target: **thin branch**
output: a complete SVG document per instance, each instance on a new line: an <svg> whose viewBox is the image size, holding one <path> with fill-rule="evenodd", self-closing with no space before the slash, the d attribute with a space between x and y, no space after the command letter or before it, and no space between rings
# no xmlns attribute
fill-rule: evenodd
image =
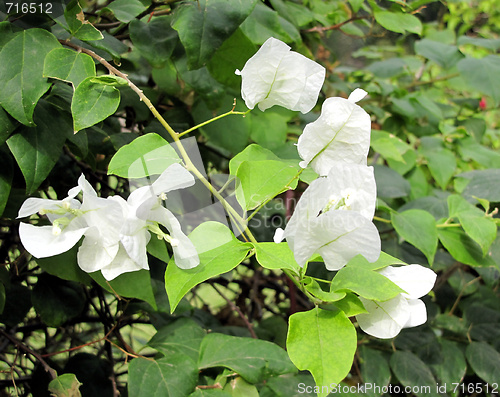
<svg viewBox="0 0 500 397"><path fill-rule="evenodd" d="M236 311L245 324L250 333L252 337L253 338L257 339L257 337L253 328L249 321L238 306L237 306L229 299L220 290L214 283L211 283L212 286L221 297L228 303L232 310Z"/></svg>
<svg viewBox="0 0 500 397"><path fill-rule="evenodd" d="M307 33L311 33L316 32L321 33L327 31L340 29L341 27L349 23L358 20L365 19L369 18L366 16L353 16L347 20L331 26L325 27L319 27L317 26L313 28L302 30L302 32Z"/></svg>
<svg viewBox="0 0 500 397"><path fill-rule="evenodd" d="M45 370L50 375L51 379L56 379L57 375L56 371L50 367L47 363L42 357L41 355L34 351L18 340L14 337L10 335L2 328L0 328L0 333L12 343L22 350L34 357L38 360Z"/></svg>

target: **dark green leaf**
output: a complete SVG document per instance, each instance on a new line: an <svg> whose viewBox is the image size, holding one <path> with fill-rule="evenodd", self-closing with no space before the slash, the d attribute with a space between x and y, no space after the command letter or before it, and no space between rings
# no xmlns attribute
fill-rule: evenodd
<svg viewBox="0 0 500 397"><path fill-rule="evenodd" d="M497 384L500 378L500 353L491 346L483 342L472 342L467 346L466 353L467 360L476 374L485 381L489 383L490 385Z"/></svg>
<svg viewBox="0 0 500 397"><path fill-rule="evenodd" d="M51 327L59 327L65 322L79 315L82 311L85 305L85 296L83 290L79 284L73 282L65 281L45 273L38 276L38 280L36 285L33 289L32 298L34 308L41 318L44 323Z"/></svg>
<svg viewBox="0 0 500 397"><path fill-rule="evenodd" d="M460 382L465 374L467 367L464 354L458 343L443 339L439 341L442 351L441 350L442 362L438 364L433 364L431 367L439 380L441 385L446 385L446 391L449 392L453 391L452 383L460 383Z"/></svg>
<svg viewBox="0 0 500 397"><path fill-rule="evenodd" d="M476 58L467 58L460 61L457 65L459 71L462 77L470 87L492 97L497 105L500 103L500 82L497 77L500 72L500 56L496 55L489 55L480 59Z"/></svg>
<svg viewBox="0 0 500 397"><path fill-rule="evenodd" d="M153 67L158 68L163 66L169 59L178 41L177 32L170 26L171 16L157 16L147 23L137 20L132 21L129 26L131 39L134 45L137 49L148 61Z"/></svg>
<svg viewBox="0 0 500 397"><path fill-rule="evenodd" d="M473 196L480 198L485 199L491 202L500 202L500 185L498 182L500 179L500 169L490 169L488 170L477 170L457 175L457 177L463 178L469 181L462 193L463 196L471 202L476 202Z"/></svg>
<svg viewBox="0 0 500 397"><path fill-rule="evenodd" d="M45 59L43 73L44 77L50 77L73 83L73 87L76 87L85 79L96 75L95 68L95 64L93 60L89 55L65 48L56 48L47 55Z"/></svg>
<svg viewBox="0 0 500 397"><path fill-rule="evenodd" d="M377 185L377 196L380 197L391 198L404 197L410 194L410 184L399 174L395 171L388 167L379 165L375 165L374 168L374 172Z"/></svg>
<svg viewBox="0 0 500 397"><path fill-rule="evenodd" d="M406 351L397 351L392 354L390 361L390 366L393 372L400 382L406 387L410 387L413 393L418 396L437 397L441 396L436 392L436 382L434 377L427 365L414 354Z"/></svg>
<svg viewBox="0 0 500 397"><path fill-rule="evenodd" d="M230 2L223 0L201 0L196 3L184 3L175 9L174 18L172 26L178 33L181 41L186 50L188 58L188 67L190 70L199 68L204 65L213 56L215 51L220 47L225 40L231 36L252 11L258 0L234 0Z"/></svg>
<svg viewBox="0 0 500 397"><path fill-rule="evenodd" d="M17 125L15 124L17 124L8 114L1 106L0 108L0 146L7 140L10 135L15 129Z"/></svg>
<svg viewBox="0 0 500 397"><path fill-rule="evenodd" d="M142 12L146 10L146 6L144 1L136 0L115 0L106 6L106 8L112 11L117 19L122 22L126 23L131 21Z"/></svg>
<svg viewBox="0 0 500 397"><path fill-rule="evenodd" d="M40 98L50 88L50 83L43 76L43 61L32 61L36 60L43 60L50 51L61 46L55 37L44 29L28 29L18 33L0 50L0 62L3 66L0 70L0 81L4 82L4 86L0 91L0 104L11 115L22 123L28 126L35 126L33 119L33 113L36 105Z"/></svg>
<svg viewBox="0 0 500 397"><path fill-rule="evenodd" d="M6 297L6 293L5 288L2 282L0 282L0 313L1 315L3 311L5 306Z"/></svg>
<svg viewBox="0 0 500 397"><path fill-rule="evenodd" d="M155 309L157 308L151 283L150 272L146 270L141 270L137 271L125 273L110 281L105 280L100 271L89 274L98 284L109 292L121 296L129 298L136 298L144 301L150 304Z"/></svg>
<svg viewBox="0 0 500 397"><path fill-rule="evenodd" d="M93 82L93 77L88 77L80 83L75 90L71 106L74 122L74 131L76 132L94 125L110 116L117 110L120 100L120 93L115 87Z"/></svg>
<svg viewBox="0 0 500 397"><path fill-rule="evenodd" d="M38 126L30 128L23 126L16 131L7 141L8 146L15 158L23 174L26 181L26 188L27 194L32 194L47 177L61 155L63 145L67 136L72 134L72 128L68 116L49 104L41 101L35 112L34 119ZM56 131L54 126L57 126Z"/></svg>
<svg viewBox="0 0 500 397"><path fill-rule="evenodd" d="M86 41L91 40L101 40L103 37L102 33L97 29L89 22L85 20L85 16L81 7L78 0L73 0L65 7L64 12L65 19L70 33L77 39Z"/></svg>
<svg viewBox="0 0 500 397"><path fill-rule="evenodd" d="M455 46L442 43L428 39L423 39L415 43L415 52L420 55L435 62L443 68L448 69L454 66L459 61L464 57L457 47Z"/></svg>
<svg viewBox="0 0 500 397"><path fill-rule="evenodd" d="M201 344L199 361L198 363L199 369L203 369L217 367L226 367L236 372L247 381L251 383L256 383L261 381L270 375L278 375L288 373L292 373L296 371L295 366L291 363L285 350L270 342L257 339L238 337L215 333L211 333L204 338Z"/></svg>
<svg viewBox="0 0 500 397"><path fill-rule="evenodd" d="M195 286L204 281L212 277L228 272L238 265L246 256L251 247L250 243L243 243L236 239L230 230L223 224L216 222L205 222L196 228L189 236L195 246L200 258L200 264L196 267L192 269L181 269L176 266L173 257L169 263L165 275L165 285L171 307L171 311L173 312L184 295L188 292Z"/></svg>
<svg viewBox="0 0 500 397"><path fill-rule="evenodd" d="M158 331L147 344L162 353L167 357L174 354L183 354L191 358L194 363L198 361L200 347L202 340L206 334L204 330L197 324L193 320L185 318L181 318L172 324L171 324L161 328Z"/></svg>
<svg viewBox="0 0 500 397"><path fill-rule="evenodd" d="M174 149L167 141L157 134L150 133L135 139L131 143L121 147L111 160L108 169L108 174L112 174L128 178L140 178L156 174L160 174L173 164L181 161Z"/></svg>
<svg viewBox="0 0 500 397"><path fill-rule="evenodd" d="M3 212L7 203L10 194L14 171L13 162L12 158L5 145L0 144L0 217Z"/></svg>
<svg viewBox="0 0 500 397"><path fill-rule="evenodd" d="M365 392L367 396L374 397L380 395L367 385L376 385L381 388L388 385L391 379L391 373L388 361L382 352L378 350L371 349L366 346L361 346L360 350L361 360L361 373L365 386Z"/></svg>
<svg viewBox="0 0 500 397"><path fill-rule="evenodd" d="M289 330L287 340L287 348L290 358L299 370L307 370L311 372L320 391L317 395L323 397L329 394L329 390L325 392L321 386L326 386L333 383L338 384L343 380L350 371L357 345L356 331L352 323L342 311L327 311L317 307L309 311L296 313L289 318Z"/></svg>
<svg viewBox="0 0 500 397"><path fill-rule="evenodd" d="M77 263L77 248L76 246L71 249L59 255L43 258L36 259L36 263L45 271L50 274L64 280L79 282L90 285L91 279L87 273L81 270Z"/></svg>
<svg viewBox="0 0 500 397"><path fill-rule="evenodd" d="M112 368L110 364L107 360L88 353L78 353L71 356L64 367L64 372L75 374L76 378L82 383L80 389L82 396L103 397L111 396L113 392L113 386L111 380L111 376Z"/></svg>
<svg viewBox="0 0 500 397"><path fill-rule="evenodd" d="M424 253L428 261L432 265L437 248L438 238L435 219L431 214L426 211L416 209L412 209L399 213L395 212L391 213L391 221L398 234L408 242L416 247Z"/></svg>

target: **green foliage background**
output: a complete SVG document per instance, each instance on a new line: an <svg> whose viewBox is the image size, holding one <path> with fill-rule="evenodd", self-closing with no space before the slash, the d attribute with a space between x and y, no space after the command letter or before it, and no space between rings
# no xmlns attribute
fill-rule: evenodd
<svg viewBox="0 0 500 397"><path fill-rule="evenodd" d="M245 0L153 1L148 0L82 1L65 2L65 14L0 13L0 209L0 388L6 395L109 396L278 396L315 395L299 392L298 385L315 386L309 372L298 372L284 351L289 315L311 316L313 305L278 268L293 270L281 249L265 246L287 215L286 201L296 201L313 176L304 174L296 189L268 202L252 219L250 226L261 243L253 246L230 237L222 253L210 251L213 268L199 276L185 275L175 266L167 266L167 298L164 275L170 254L164 245L149 245L151 272L126 273L109 284L99 275L82 273L76 262L76 249L50 259L33 259L19 243L17 212L27 196L63 198L82 172L103 197L113 194L128 195L127 164L144 148L166 146L171 137L123 78L109 74L115 68L142 90L176 132L185 131L219 114L246 110L240 95L240 78L234 74L270 35L327 67L327 78L314 114L303 115L279 108L226 117L190 131L200 149L204 167L209 175L229 173L240 176L243 184L258 160L273 160L277 171L298 161L295 144L305 124L315 119L325 97L346 95L359 86L370 95L361 105L373 117L369 164L375 167L378 197L376 219L385 252L408 263L429 264L439 275L432 294L425 298L429 321L420 327L404 330L392 341L377 340L358 330L355 360L343 385L371 384L432 387L432 395L492 395L500 390L500 240L497 234L500 197L500 55L500 13L494 0L479 1ZM327 369L350 364L342 352L322 345L312 346L333 355L319 363ZM280 191L290 176L284 171L282 184L266 186L265 196L247 204L249 211ZM308 276L332 279L321 264L309 266ZM331 306L328 314L339 327L349 319ZM319 291L312 278L307 290L319 298L328 291ZM185 277L188 289L175 289L178 278ZM208 224L206 233L226 233ZM242 160L250 170L237 171ZM355 314L354 308L339 307L346 313ZM251 248L258 254L244 259ZM413 389L415 396L430 394ZM383 395L369 390L366 395Z"/></svg>

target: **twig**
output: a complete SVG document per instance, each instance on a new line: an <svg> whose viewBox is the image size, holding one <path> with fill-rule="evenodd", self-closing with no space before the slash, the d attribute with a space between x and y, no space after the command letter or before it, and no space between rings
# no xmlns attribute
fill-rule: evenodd
<svg viewBox="0 0 500 397"><path fill-rule="evenodd" d="M237 306L222 293L217 286L213 283L211 283L212 286L216 291L230 306L232 310L236 311L244 322L252 337L253 338L257 339L257 337L254 330L253 331L253 327L248 320L239 307Z"/></svg>
<svg viewBox="0 0 500 397"><path fill-rule="evenodd" d="M2 328L0 328L0 333L6 338L19 348L23 350L34 357L38 360L45 370L50 375L51 379L56 379L57 375L56 371L50 367L40 354L37 353L25 345L14 337L10 335Z"/></svg>
<svg viewBox="0 0 500 397"><path fill-rule="evenodd" d="M313 28L302 30L302 32L307 33L317 32L320 33L327 31L340 29L341 27L347 24L356 20L365 19L369 18L365 16L354 16L345 21L339 23L331 26L325 27L318 27L318 26Z"/></svg>

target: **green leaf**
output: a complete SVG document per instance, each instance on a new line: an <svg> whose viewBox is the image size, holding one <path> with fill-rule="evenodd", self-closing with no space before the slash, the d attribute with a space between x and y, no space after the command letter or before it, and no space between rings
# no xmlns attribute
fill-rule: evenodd
<svg viewBox="0 0 500 397"><path fill-rule="evenodd" d="M456 46L442 43L428 39L423 39L415 43L415 52L420 55L435 62L443 68L448 69L456 65L458 61L464 58L463 54L458 49Z"/></svg>
<svg viewBox="0 0 500 397"><path fill-rule="evenodd" d="M15 158L23 174L26 181L26 190L27 194L32 194L47 177L61 155L63 145L67 136L72 134L72 128L68 117L57 109L46 102L40 101L33 117L38 126L30 128L25 126L17 129L15 133L7 140L7 144ZM55 131L53 126L57 126L57 130Z"/></svg>
<svg viewBox="0 0 500 397"><path fill-rule="evenodd" d="M249 250L252 246L248 243L243 243L236 239L230 230L223 224L216 222L205 222L196 228L189 236L195 246L200 258L200 264L196 267L192 269L181 269L177 267L173 258L169 262L165 275L165 285L172 312L173 312L184 295L188 292L195 286L204 281L212 277L228 272L237 266L246 256Z"/></svg>
<svg viewBox="0 0 500 397"><path fill-rule="evenodd" d="M353 266L346 266L339 270L333 279L331 285L331 291L339 292L340 291L351 291L369 300L386 301L393 298L404 291L384 276L375 271Z"/></svg>
<svg viewBox="0 0 500 397"><path fill-rule="evenodd" d="M258 2L250 16L245 20L241 26L243 33L255 44L262 44L271 36L284 42L289 43L296 43L301 42L301 37L299 31L292 24L282 17L276 12L261 2Z"/></svg>
<svg viewBox="0 0 500 397"><path fill-rule="evenodd" d="M66 48L56 48L47 55L44 62L43 76L59 79L67 82L71 82L75 88L85 79L96 75L94 60L89 55Z"/></svg>
<svg viewBox="0 0 500 397"><path fill-rule="evenodd" d="M446 392L450 392L453 391L452 383L460 383L466 372L467 368L464 353L457 342L450 341L443 338L439 340L441 347L441 351L442 361L438 364L431 364L431 368L436 375L442 385L446 385Z"/></svg>
<svg viewBox="0 0 500 397"><path fill-rule="evenodd" d="M419 150L427 160L427 165L431 174L441 188L445 190L449 181L455 172L456 166L456 158L454 153L442 146L442 140L432 137L423 137L421 140L421 145Z"/></svg>
<svg viewBox="0 0 500 397"><path fill-rule="evenodd" d="M10 195L11 187L13 179L14 171L12 156L9 153L5 145L0 145L0 217L4 210Z"/></svg>
<svg viewBox="0 0 500 397"><path fill-rule="evenodd" d="M151 238L147 245L147 252L156 258L166 263L170 260L170 256L167 248L166 243L163 239L161 240L157 238Z"/></svg>
<svg viewBox="0 0 500 397"><path fill-rule="evenodd" d="M159 135L154 133L150 133L134 139L130 144L125 145L118 150L111 160L108 169L108 173L127 178L139 178L162 173L172 164L182 162L173 147Z"/></svg>
<svg viewBox="0 0 500 397"><path fill-rule="evenodd" d="M386 166L378 165L374 165L374 171L377 187L377 197L388 198L395 198L408 196L410 192L410 186L409 182L405 180L402 176L392 169Z"/></svg>
<svg viewBox="0 0 500 397"><path fill-rule="evenodd" d="M93 82L94 77L88 77L79 84L74 93L71 106L74 122L74 131L76 132L94 125L112 115L118 108L120 101L120 93L115 87L99 83Z"/></svg>
<svg viewBox="0 0 500 397"><path fill-rule="evenodd" d="M98 49L108 52L115 61L120 59L121 54L125 53L129 51L129 47L121 41L117 39L113 36L105 31L102 32L103 38L104 39L88 41L89 44Z"/></svg>
<svg viewBox="0 0 500 397"><path fill-rule="evenodd" d="M500 102L500 82L497 77L500 72L500 56L496 55L489 55L480 59L476 58L467 58L460 61L457 66L461 76L472 89L476 90L492 97L497 106Z"/></svg>
<svg viewBox="0 0 500 397"><path fill-rule="evenodd" d="M59 376L51 381L48 386L48 391L52 393L50 394L55 397L82 397L79 389L81 384L73 373L66 373Z"/></svg>
<svg viewBox="0 0 500 397"><path fill-rule="evenodd" d="M40 258L36 259L36 263L45 271L50 274L64 280L79 282L90 286L91 280L90 275L79 268L77 261L77 248L76 246L71 249L61 254L45 258Z"/></svg>
<svg viewBox="0 0 500 397"><path fill-rule="evenodd" d="M410 14L405 14L396 12L382 11L375 11L374 14L375 20L383 27L388 30L399 33L405 33L406 31L420 35L422 34L422 24L419 19L415 16Z"/></svg>
<svg viewBox="0 0 500 397"><path fill-rule="evenodd" d="M479 164L486 168L500 168L500 153L497 151L488 148L482 145L473 137L458 140L459 146L459 152L463 160L467 160L471 159L475 161Z"/></svg>
<svg viewBox="0 0 500 397"><path fill-rule="evenodd" d="M491 245L496 238L497 232L497 227L493 218L486 216L484 212L468 202L461 196L455 194L448 196L449 217L457 217L467 235L480 245L483 255L486 255Z"/></svg>
<svg viewBox="0 0 500 397"><path fill-rule="evenodd" d="M250 136L252 140L263 147L272 150L280 147L285 144L288 130L287 122L293 117L293 112L289 112L281 108L277 108L281 110L274 109L270 109L265 112L253 113L251 115L251 129Z"/></svg>
<svg viewBox="0 0 500 397"><path fill-rule="evenodd" d="M352 293L346 292L345 297L339 300L334 303L335 306L344 312L347 317L351 317L359 314L367 312L358 296Z"/></svg>
<svg viewBox="0 0 500 397"><path fill-rule="evenodd" d="M466 349L466 354L467 360L475 373L482 379L490 384L490 385L497 384L500 378L500 353L497 351L490 345L483 342L471 342Z"/></svg>
<svg viewBox="0 0 500 397"><path fill-rule="evenodd" d="M374 130L372 132L370 145L373 149L375 151L381 154L383 158L397 160L395 161L406 162L402 156L402 155L409 150L410 146L394 135L384 131Z"/></svg>
<svg viewBox="0 0 500 397"><path fill-rule="evenodd" d="M188 396L191 397L231 397L233 396L229 393L220 389L197 389L192 393Z"/></svg>
<svg viewBox="0 0 500 397"><path fill-rule="evenodd" d="M50 51L56 48L61 48L61 45L53 35L44 29L28 29L18 33L0 50L0 64L4 65L0 69L0 81L5 82L0 92L0 104L9 114L22 123L28 126L35 126L33 119L33 113L36 105L40 98L50 88L50 83L43 76L43 62L35 60L43 60Z"/></svg>
<svg viewBox="0 0 500 397"><path fill-rule="evenodd" d="M17 122L14 121L2 107L0 107L0 146L7 140L10 135L15 129L17 126Z"/></svg>
<svg viewBox="0 0 500 397"><path fill-rule="evenodd" d="M196 3L184 3L175 9L172 27L178 31L179 37L186 51L188 59L188 67L190 70L199 68L204 65L213 55L216 50L222 45L225 40L231 36L252 11L258 0L234 0L230 2L223 0L201 0Z"/></svg>
<svg viewBox="0 0 500 397"><path fill-rule="evenodd" d="M390 366L393 372L402 385L411 388L412 392L418 396L437 397L441 396L436 391L436 383L435 379L427 365L413 353L406 351L397 351L392 354L390 361Z"/></svg>
<svg viewBox="0 0 500 397"><path fill-rule="evenodd" d="M487 255L483 257L481 247L475 242L460 229L454 228L440 228L438 231L439 240L448 251L452 257L458 261L471 266L482 266L480 267L496 266L496 265L492 258Z"/></svg>
<svg viewBox="0 0 500 397"><path fill-rule="evenodd" d="M412 209L399 213L395 212L391 213L391 221L397 233L409 243L413 245L424 253L431 266L432 266L437 248L438 238L435 219L431 214L426 211L417 209Z"/></svg>
<svg viewBox="0 0 500 397"><path fill-rule="evenodd" d="M134 298L142 300L148 303L156 310L157 307L151 283L150 272L146 270L141 270L137 271L124 273L110 281L105 280L100 271L89 274L98 284L109 292L128 298Z"/></svg>
<svg viewBox="0 0 500 397"><path fill-rule="evenodd" d="M491 202L500 202L500 185L497 180L500 180L500 169L489 169L487 170L477 170L457 175L458 178L463 178L469 181L462 193L462 194L469 202L476 202L474 196L483 199L485 199Z"/></svg>
<svg viewBox="0 0 500 397"><path fill-rule="evenodd" d="M399 264L405 264L405 262L386 253L382 251L378 260L374 262L368 262L368 260L361 255L357 255L348 262L346 266L361 268L367 270L377 270L385 267L390 265Z"/></svg>
<svg viewBox="0 0 500 397"><path fill-rule="evenodd" d="M78 0L73 0L66 6L64 10L64 14L67 25L68 30L71 34L71 35L80 40L86 41L93 40L99 40L103 39L102 33L97 29L89 22L85 20L85 16L82 9L79 4Z"/></svg>
<svg viewBox="0 0 500 397"><path fill-rule="evenodd" d="M287 340L287 348L290 358L299 370L306 370L310 371L320 389L318 396L326 396L329 391L324 392L321 387L329 385L333 383L338 384L346 377L351 368L357 345L356 331L354 326L345 314L341 310L327 311L316 307L310 311L295 313L289 318L289 328Z"/></svg>
<svg viewBox="0 0 500 397"><path fill-rule="evenodd" d="M234 34L221 45L207 64L207 68L212 76L219 82L238 91L240 90L241 82L241 77L234 73L236 69L241 70L244 66L247 60L254 55L257 50L256 46L244 35L241 29L237 29Z"/></svg>
<svg viewBox="0 0 500 397"><path fill-rule="evenodd" d="M130 23L129 27L131 39L134 45L140 53L153 67L158 68L164 66L169 59L178 41L178 36L176 31L172 28L170 24L172 17L168 16L160 16L153 18L150 22L146 23L138 20L134 20Z"/></svg>
<svg viewBox="0 0 500 397"><path fill-rule="evenodd" d="M139 0L115 0L106 6L105 9L111 10L115 16L119 21L127 23L133 20L134 18L147 9L145 4Z"/></svg>
<svg viewBox="0 0 500 397"><path fill-rule="evenodd" d="M249 383L259 383L270 375L277 375L296 372L296 369L288 357L287 353L280 347L273 343L266 341L257 339L238 337L216 333L212 333L205 336L201 344L198 365L200 370L208 368L221 367L226 367L236 372Z"/></svg>
<svg viewBox="0 0 500 397"><path fill-rule="evenodd" d="M33 289L32 298L33 305L36 311L40 316L43 322L51 327L58 327L67 321L79 315L85 307L85 296L82 287L76 283L63 280L45 273L38 276L38 281Z"/></svg>
<svg viewBox="0 0 500 397"><path fill-rule="evenodd" d="M230 392L232 397L259 397L259 393L257 389L254 385L250 384L240 377L233 378L229 383L227 383L223 390Z"/></svg>
<svg viewBox="0 0 500 397"><path fill-rule="evenodd" d="M342 291L339 292L335 291L327 291L323 290L317 281L309 277L303 278L303 283L306 290L314 296L324 302L334 302L338 301L342 299L346 296L346 293Z"/></svg>
<svg viewBox="0 0 500 397"><path fill-rule="evenodd" d="M370 397L380 396L371 388L375 385L378 387L382 388L388 385L391 379L391 373L389 364L383 353L380 351L369 348L365 345L360 347L361 365L361 373L365 386L365 394ZM372 387L368 386L372 384Z"/></svg>
<svg viewBox="0 0 500 397"><path fill-rule="evenodd" d="M173 355L155 360L143 358L136 358L129 363L128 382L128 397L184 397L188 395L193 391L197 384L198 378L198 370L195 362L187 356L183 354L173 354Z"/></svg>
<svg viewBox="0 0 500 397"><path fill-rule="evenodd" d="M297 168L285 162L270 160L262 161L245 161L240 164L236 175L239 179L241 183L241 189L236 190L236 196L240 204L244 209L249 210L256 208L262 203L273 198L284 191L296 188L298 181L297 172Z"/></svg>
<svg viewBox="0 0 500 397"><path fill-rule="evenodd" d="M262 267L269 269L285 269L290 270L297 274L298 274L300 267L295 260L293 253L286 242L277 243L269 242L263 242L259 243L253 243L256 253L256 259Z"/></svg>
<svg viewBox="0 0 500 397"><path fill-rule="evenodd" d="M202 341L206 334L206 333L199 325L189 318L181 318L173 323L159 329L158 331L148 343L148 345L162 353L167 357L176 354L183 354L191 358L194 362L198 361L200 346Z"/></svg>
<svg viewBox="0 0 500 397"><path fill-rule="evenodd" d="M281 159L271 151L260 146L256 144L251 144L242 151L232 158L229 163L229 169L231 175L237 175L237 171L240 165L245 161L255 161L274 160L278 161Z"/></svg>

